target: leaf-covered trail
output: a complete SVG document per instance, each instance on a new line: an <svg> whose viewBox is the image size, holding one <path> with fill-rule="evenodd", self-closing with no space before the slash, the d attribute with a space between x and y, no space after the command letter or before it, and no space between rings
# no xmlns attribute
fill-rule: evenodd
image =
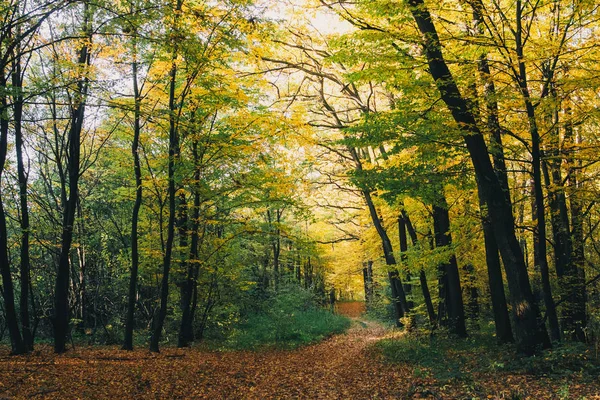
<svg viewBox="0 0 600 400"><path fill-rule="evenodd" d="M158 355L142 350L123 352L115 348L80 348L61 356L56 356L47 348L33 355L21 357L9 357L5 348L0 355L0 399L192 399L392 399L428 398L433 399L509 398L511 393L522 393L520 398L557 399L558 388L564 383L520 375L490 374L475 376L476 381L443 383L430 378L414 378L415 365L391 365L383 362L378 355L369 350L369 345L389 334L376 323L357 321L347 334L338 335L318 344L291 351L273 350L258 352L213 352L191 349L181 350L167 347ZM598 392L592 388L580 387L577 392L592 400Z"/></svg>
<svg viewBox="0 0 600 400"><path fill-rule="evenodd" d="M383 365L366 352L366 347L386 334L382 327L372 323L355 323L346 335L338 335L318 344L291 351L273 350L258 352L212 352L166 348L158 356L143 350L127 353L112 349L77 349L61 356L54 356L48 351L25 357L1 357L0 362L0 399L43 398L67 399L84 398L159 398L164 399L183 398L231 399L306 398L317 399L404 398L407 394L406 380L410 373L402 368Z"/></svg>

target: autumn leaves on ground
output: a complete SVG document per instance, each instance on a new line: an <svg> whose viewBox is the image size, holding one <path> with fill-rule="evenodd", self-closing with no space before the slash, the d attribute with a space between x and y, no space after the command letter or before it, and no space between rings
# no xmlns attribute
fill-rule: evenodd
<svg viewBox="0 0 600 400"><path fill-rule="evenodd" d="M49 347L42 347L30 356L9 357L7 348L2 349L0 361L0 399L73 399L77 398L92 399L182 399L195 398L218 399L409 399L417 398L440 399L470 399L474 398L513 399L563 399L600 398L600 384L577 373L559 378L550 374L510 373L490 370L486 373L475 365L477 359L461 360L460 374L436 376L433 369L410 360L406 362L389 362L385 360L379 343L402 343L410 340L400 331L384 327L378 323L354 317L360 314L357 303L343 304L337 310L354 318L352 326L347 333L336 335L319 343L294 350L228 351L223 352L194 348L185 350L165 347L160 354L153 354L144 349L126 352L114 347L99 348L79 347L63 355L54 355Z"/></svg>

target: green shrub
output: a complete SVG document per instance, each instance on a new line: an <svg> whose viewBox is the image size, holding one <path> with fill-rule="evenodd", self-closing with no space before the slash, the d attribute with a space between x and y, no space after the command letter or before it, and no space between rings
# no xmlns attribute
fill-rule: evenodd
<svg viewBox="0 0 600 400"><path fill-rule="evenodd" d="M317 305L316 299L312 293L297 287L284 287L277 293L272 295L261 304L257 304L255 311L248 313L235 328L225 343L225 347L239 349L257 349L267 347L292 348L316 342L334 334L344 332L350 325L350 320L345 317L333 314Z"/></svg>

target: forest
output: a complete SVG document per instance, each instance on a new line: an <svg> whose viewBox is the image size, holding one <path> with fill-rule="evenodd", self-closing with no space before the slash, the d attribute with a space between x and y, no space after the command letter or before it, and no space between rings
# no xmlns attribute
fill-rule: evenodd
<svg viewBox="0 0 600 400"><path fill-rule="evenodd" d="M600 395L600 155L600 3L589 0L0 0L0 399L42 398L373 399L594 399Z"/></svg>

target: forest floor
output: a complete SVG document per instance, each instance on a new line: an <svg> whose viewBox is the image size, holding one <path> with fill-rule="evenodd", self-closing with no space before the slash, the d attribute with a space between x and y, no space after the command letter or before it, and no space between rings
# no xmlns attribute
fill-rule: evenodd
<svg viewBox="0 0 600 400"><path fill-rule="evenodd" d="M6 348L0 349L0 399L190 399L194 398L215 399L441 399L600 399L600 382L581 381L571 378L560 379L504 372L494 373L472 373L467 378L440 380L430 375L418 373L418 365L387 363L373 345L384 338L399 334L389 330L376 323L357 319L347 334L337 335L317 344L294 350L236 351L222 352L193 349L184 350L165 347L160 354L152 354L142 349L126 353L115 348L77 348L59 356L53 355L49 347L40 347L33 355L10 357Z"/></svg>

